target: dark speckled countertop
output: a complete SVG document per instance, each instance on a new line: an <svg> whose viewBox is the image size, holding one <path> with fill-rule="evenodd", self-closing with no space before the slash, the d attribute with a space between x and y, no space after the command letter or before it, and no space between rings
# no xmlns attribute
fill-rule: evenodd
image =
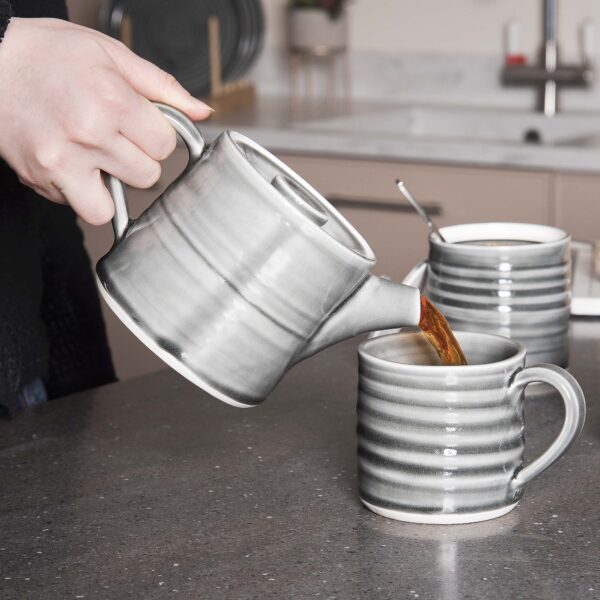
<svg viewBox="0 0 600 600"><path fill-rule="evenodd" d="M356 339L328 350L294 368L263 406L248 410L234 409L212 399L172 372L164 371L56 401L12 422L0 422L0 599L105 599L128 598L261 599L314 598L348 600L362 599L524 599L563 600L600 598L600 321L575 321L573 331L571 372L578 378L588 398L588 419L582 436L564 459L530 485L515 512L488 523L453 526L430 526L396 523L368 512L357 500L355 469L355 433ZM527 431L529 455L537 454L560 429L562 410L558 397L539 395L528 400Z"/></svg>

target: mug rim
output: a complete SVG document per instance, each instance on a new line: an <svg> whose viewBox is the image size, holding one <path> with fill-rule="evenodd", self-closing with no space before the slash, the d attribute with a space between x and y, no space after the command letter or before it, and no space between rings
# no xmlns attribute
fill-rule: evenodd
<svg viewBox="0 0 600 600"><path fill-rule="evenodd" d="M416 373L423 375L440 375L441 370L446 373L464 373L475 374L479 371L488 370L492 367L502 368L514 363L524 363L526 356L526 349L523 344L516 340L503 336L495 334L457 330L452 331L460 342L462 338L489 338L498 340L512 347L514 351L510 356L501 360L479 364L455 365L425 365L401 363L380 357L372 353L368 348L383 338L406 336L423 336L423 332L412 329L376 336L363 341L358 348L358 353L361 360L367 361L384 368L393 370L397 372Z"/></svg>
<svg viewBox="0 0 600 600"><path fill-rule="evenodd" d="M465 223L442 227L439 229L446 241L441 240L433 234L428 237L431 245L446 249L475 249L479 252L485 253L504 252L532 252L541 247L545 249L556 246L560 246L571 240L570 234L564 230L550 225L529 223L507 222L482 222L478 223ZM523 244L487 246L468 242L496 239L531 241L531 244ZM518 235L519 230L523 235Z"/></svg>

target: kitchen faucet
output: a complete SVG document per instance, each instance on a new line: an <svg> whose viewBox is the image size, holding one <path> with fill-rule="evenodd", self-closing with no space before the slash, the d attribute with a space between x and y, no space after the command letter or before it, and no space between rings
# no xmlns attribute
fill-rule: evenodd
<svg viewBox="0 0 600 600"><path fill-rule="evenodd" d="M559 55L557 37L557 0L543 0L543 21L544 41L541 53L539 65L506 65L502 71L502 84L509 86L525 86L532 85L538 87L540 92L539 103L539 109L548 117L554 116L558 109L558 86L568 87L587 87L591 82L593 74L589 59L584 50L580 65L569 65L559 63Z"/></svg>

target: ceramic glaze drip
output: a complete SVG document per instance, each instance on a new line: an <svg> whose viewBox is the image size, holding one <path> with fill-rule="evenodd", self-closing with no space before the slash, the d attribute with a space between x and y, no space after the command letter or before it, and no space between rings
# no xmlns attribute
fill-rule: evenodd
<svg viewBox="0 0 600 600"><path fill-rule="evenodd" d="M453 333L451 328L443 314L436 307L436 306L423 295L421 295L421 314L419 327L435 350L443 365L449 366L458 365L466 365L467 361L460 345Z"/></svg>

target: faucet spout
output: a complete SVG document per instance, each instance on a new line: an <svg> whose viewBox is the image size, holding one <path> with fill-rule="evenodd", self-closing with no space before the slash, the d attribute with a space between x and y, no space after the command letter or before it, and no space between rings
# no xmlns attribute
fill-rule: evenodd
<svg viewBox="0 0 600 600"><path fill-rule="evenodd" d="M557 23L557 0L544 0L544 32L543 61L545 69L549 76L556 71L558 62ZM550 117L555 115L557 110L557 83L555 79L548 78L545 82L541 92L542 94L541 102L545 116Z"/></svg>
<svg viewBox="0 0 600 600"><path fill-rule="evenodd" d="M544 40L546 45L549 42L554 42L556 45L557 37L557 0L544 0Z"/></svg>

